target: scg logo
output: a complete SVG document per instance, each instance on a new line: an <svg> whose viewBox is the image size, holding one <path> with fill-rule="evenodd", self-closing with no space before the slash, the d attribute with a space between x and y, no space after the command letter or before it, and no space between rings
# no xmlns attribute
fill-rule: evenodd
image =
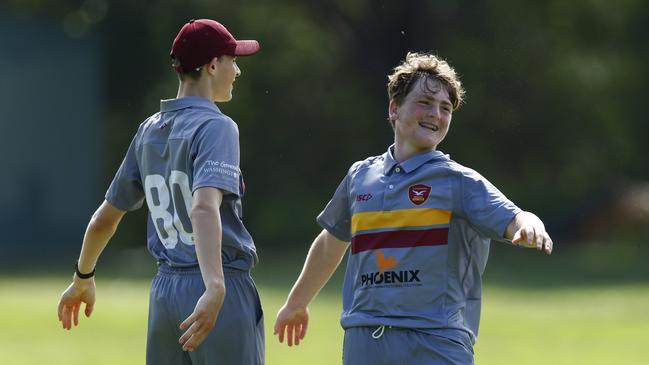
<svg viewBox="0 0 649 365"><path fill-rule="evenodd" d="M361 194L357 195L356 200L358 202L362 202L370 200L372 197L372 195L368 193L369 194Z"/></svg>

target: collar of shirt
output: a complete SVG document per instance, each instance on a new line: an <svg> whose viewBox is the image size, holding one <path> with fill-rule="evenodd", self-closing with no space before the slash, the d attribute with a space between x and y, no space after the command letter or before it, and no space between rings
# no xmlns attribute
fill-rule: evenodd
<svg viewBox="0 0 649 365"><path fill-rule="evenodd" d="M219 113L221 113L220 109L216 105L216 104L205 98L193 96L187 96L182 98L161 100L160 103L160 111L165 112L174 111L191 107L202 107L206 108L211 109Z"/></svg>
<svg viewBox="0 0 649 365"><path fill-rule="evenodd" d="M448 161L450 159L449 155L437 150L426 151L411 157L401 163L395 160L393 156L394 144L390 146L385 154L384 165L384 169L383 171L384 175L389 175L398 164L402 168L405 173L410 173L422 165L432 160Z"/></svg>

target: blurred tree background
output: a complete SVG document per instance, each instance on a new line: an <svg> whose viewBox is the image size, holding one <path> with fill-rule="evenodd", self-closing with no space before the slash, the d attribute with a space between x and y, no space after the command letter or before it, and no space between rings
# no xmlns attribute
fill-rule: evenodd
<svg viewBox="0 0 649 365"><path fill-rule="evenodd" d="M103 139L95 141L102 150L100 192L107 188L140 122L159 109L159 100L176 96L177 80L169 61L170 45L179 28L191 18L212 18L224 23L238 39L258 39L263 49L257 56L238 58L243 73L235 85L233 101L219 106L240 125L241 165L247 188L244 204L245 223L255 238L262 258L299 246L303 251L319 229L314 221L353 161L384 152L393 139L387 120L386 75L411 51L433 52L448 60L460 74L467 91L466 104L455 113L451 129L440 149L462 164L478 170L521 207L536 213L546 221L553 236L572 242L620 237L648 238L649 229L649 152L645 86L649 78L649 2L637 0L605 1L601 0L522 2L513 0L475 1L304 0L242 1L5 0L0 7L0 14L23 21L49 23L76 42L91 38L101 49L103 116L99 121ZM145 209L126 217L112 246L139 247L145 246ZM84 227L78 226L80 239Z"/></svg>

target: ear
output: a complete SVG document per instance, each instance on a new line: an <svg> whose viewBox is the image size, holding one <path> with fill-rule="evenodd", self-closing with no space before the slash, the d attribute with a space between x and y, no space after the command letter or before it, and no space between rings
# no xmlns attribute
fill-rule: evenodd
<svg viewBox="0 0 649 365"><path fill-rule="evenodd" d="M206 66L205 68L206 70L209 74L213 75L217 72L218 58L219 57L214 57Z"/></svg>
<svg viewBox="0 0 649 365"><path fill-rule="evenodd" d="M397 114L398 106L396 101L392 99L392 100L389 101L388 111L388 115L390 120L395 121L397 118Z"/></svg>

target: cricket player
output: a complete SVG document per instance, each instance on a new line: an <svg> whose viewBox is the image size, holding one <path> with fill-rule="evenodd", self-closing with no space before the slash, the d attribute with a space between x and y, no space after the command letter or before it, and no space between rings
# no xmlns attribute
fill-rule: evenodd
<svg viewBox="0 0 649 365"><path fill-rule="evenodd" d="M540 219L532 213L522 211L480 174L455 162L437 148L448 132L453 112L462 104L464 90L454 70L446 61L429 54L408 53L406 59L388 76L389 120L394 132L394 144L383 154L354 163L317 220L323 229L311 246L302 271L277 317L274 329L281 343L286 338L289 346L298 345L306 334L309 316L307 306L332 275L351 243L343 287L343 309L341 323L344 330L343 365L373 364L473 364L473 348L478 332L481 301L481 278L484 271L491 240L504 242L552 253L553 244Z"/></svg>
<svg viewBox="0 0 649 365"><path fill-rule="evenodd" d="M153 278L150 295L146 357L147 364L264 364L264 339L262 311L258 294L249 272L258 260L253 240L243 224L241 199L244 193L244 184L240 169L238 125L219 110L215 103L231 101L234 80L242 74L235 57L255 54L259 49L258 41L236 40L223 25L213 20L199 19L185 24L174 39L170 55L179 79L177 99L161 100L160 110L141 124L105 196L105 200L91 218L86 231L72 283L63 293L58 308L58 317L65 330L77 325L81 305L85 302L85 314L90 317L95 303L95 283L93 277L98 258L112 236L125 213L140 208L145 200L149 211L148 228L148 249L158 262L158 274Z"/></svg>

